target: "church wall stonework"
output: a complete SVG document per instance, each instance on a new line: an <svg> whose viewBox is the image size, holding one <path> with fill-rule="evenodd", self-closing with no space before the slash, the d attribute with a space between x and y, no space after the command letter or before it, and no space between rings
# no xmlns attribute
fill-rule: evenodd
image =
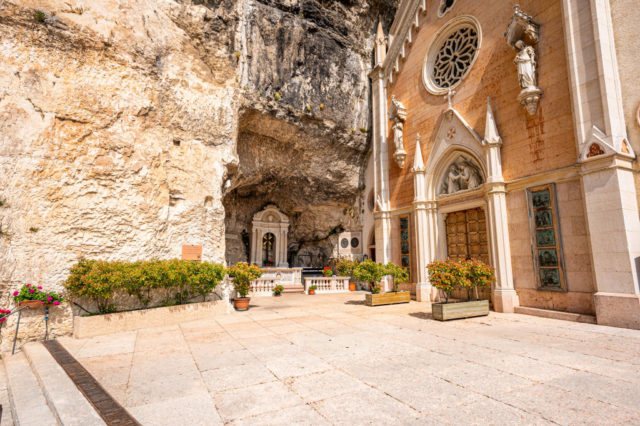
<svg viewBox="0 0 640 426"><path fill-rule="evenodd" d="M584 212L582 194L579 179L556 184L560 228L562 240L567 291L536 291L535 274L532 261L532 247L527 206L526 191L520 190L510 192L507 196L507 202L514 283L521 305L539 308L565 311L591 315L595 314L593 295L595 291L589 244Z"/></svg>
<svg viewBox="0 0 640 426"><path fill-rule="evenodd" d="M470 15L478 20L482 29L482 41L478 56L469 73L455 89L456 93L453 97L453 106L476 131L482 132L486 110L486 97L491 97L503 141L502 154L503 175L506 181L574 164L577 156L574 138L564 45L561 3L551 0L519 2L523 10L532 15L543 28L543 35L537 48L538 60L538 85L545 90L538 113L531 117L519 104L517 98L520 91L517 70L513 62L515 52L506 42L504 33L513 13L512 4L491 6L468 0L458 0L445 17L437 18L437 2L428 2L426 15L421 15L419 30L414 30L413 41L404 60L400 61L399 72L387 89L389 98L394 95L407 109L407 118L404 124L404 140L408 159L413 158L417 133L423 142L423 154L428 158L440 117L447 105L447 97L428 94L422 83L422 70L425 57L436 34L447 22L457 16ZM400 169L392 165L389 171L392 207L398 208L410 204L413 198L412 176L408 168Z"/></svg>

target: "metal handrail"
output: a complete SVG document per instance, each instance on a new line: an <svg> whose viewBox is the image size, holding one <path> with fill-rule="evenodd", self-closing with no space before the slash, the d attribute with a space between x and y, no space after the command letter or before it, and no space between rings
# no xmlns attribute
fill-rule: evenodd
<svg viewBox="0 0 640 426"><path fill-rule="evenodd" d="M12 315L16 313L18 313L18 318L16 326L16 329L13 341L12 350L12 356L15 352L15 349L17 338L20 323L22 310L26 309L30 309L30 307L25 305L5 315L4 318L7 318ZM0 326L0 330L4 324L4 322L3 321L1 325Z"/></svg>

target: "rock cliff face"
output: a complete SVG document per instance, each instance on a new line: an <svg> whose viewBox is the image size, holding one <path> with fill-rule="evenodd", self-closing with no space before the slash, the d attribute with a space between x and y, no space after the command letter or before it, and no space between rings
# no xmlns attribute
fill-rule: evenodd
<svg viewBox="0 0 640 426"><path fill-rule="evenodd" d="M353 220L346 212L358 200L368 146L370 53L377 16L390 23L393 0L231 0L187 1L97 0L78 5L56 0L0 1L0 209L0 284L5 304L8 291L29 280L54 288L64 281L69 267L79 258L131 259L180 257L182 244L201 244L206 261L245 260L247 249L242 236L248 233L252 215L267 203L276 203L291 219L289 258L295 260L301 250L314 251L319 262L331 254L331 235Z"/></svg>

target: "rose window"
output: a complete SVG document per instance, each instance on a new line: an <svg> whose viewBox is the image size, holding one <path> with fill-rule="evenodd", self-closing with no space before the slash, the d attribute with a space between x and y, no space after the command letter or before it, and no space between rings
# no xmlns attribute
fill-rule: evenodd
<svg viewBox="0 0 640 426"><path fill-rule="evenodd" d="M423 75L424 84L429 92L440 95L444 94L459 84L468 73L477 56L481 41L479 27L472 18L460 18L447 25L436 37L429 50L425 64Z"/></svg>

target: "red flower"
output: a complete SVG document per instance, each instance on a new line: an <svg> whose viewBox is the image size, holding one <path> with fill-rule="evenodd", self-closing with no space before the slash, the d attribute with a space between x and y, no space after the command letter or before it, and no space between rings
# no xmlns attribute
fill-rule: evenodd
<svg viewBox="0 0 640 426"><path fill-rule="evenodd" d="M3 322L7 320L5 319L7 318L3 317L1 319L0 317L0 322Z"/></svg>

